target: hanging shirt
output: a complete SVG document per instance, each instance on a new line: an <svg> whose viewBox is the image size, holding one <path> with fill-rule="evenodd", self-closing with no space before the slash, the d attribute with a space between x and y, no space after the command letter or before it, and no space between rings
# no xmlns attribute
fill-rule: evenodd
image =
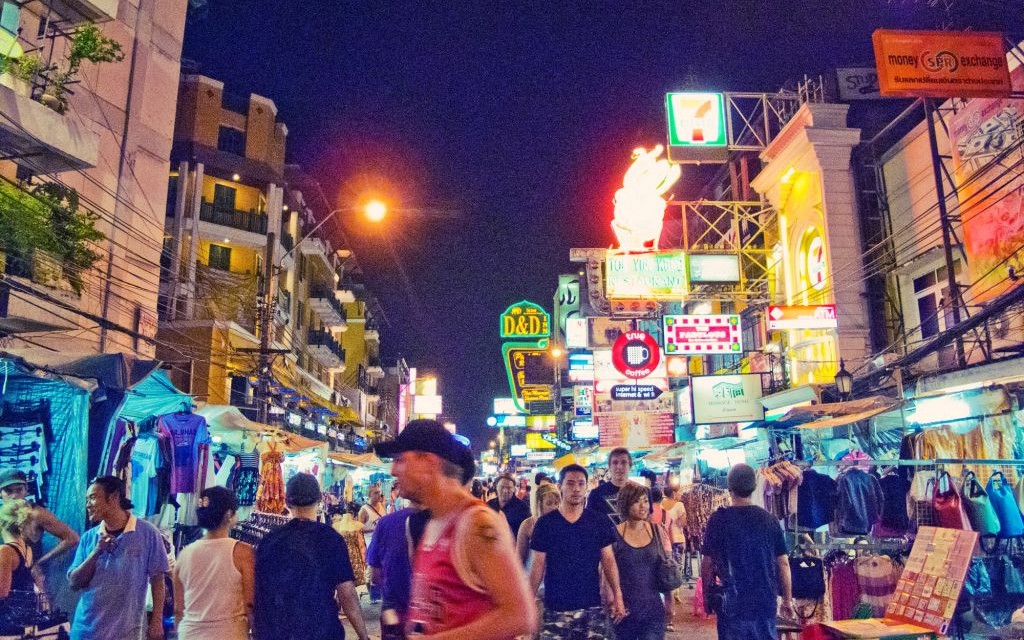
<svg viewBox="0 0 1024 640"><path fill-rule="evenodd" d="M803 479L798 489L797 524L802 527L815 529L829 523L832 519L835 507L836 494L836 482L830 477L812 470L808 470L803 473Z"/></svg>
<svg viewBox="0 0 1024 640"><path fill-rule="evenodd" d="M211 440L204 417L195 414L177 412L160 417L161 424L171 433L173 454L173 465L171 479L171 493L190 493L196 490L196 476L200 469L205 471L206 463L206 453Z"/></svg>
<svg viewBox="0 0 1024 640"><path fill-rule="evenodd" d="M156 502L156 485L155 481L160 461L159 444L155 436L144 436L137 439L131 455L132 477L130 499L134 505L136 513L144 517L151 515L150 509Z"/></svg>
<svg viewBox="0 0 1024 640"><path fill-rule="evenodd" d="M869 533L873 525L880 520L884 498L878 479L864 471L854 468L842 473L837 482L837 497L836 519L841 533L862 535Z"/></svg>

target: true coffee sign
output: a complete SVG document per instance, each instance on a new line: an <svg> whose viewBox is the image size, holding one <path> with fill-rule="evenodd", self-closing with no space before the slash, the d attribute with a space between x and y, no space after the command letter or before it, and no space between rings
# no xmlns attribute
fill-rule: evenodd
<svg viewBox="0 0 1024 640"><path fill-rule="evenodd" d="M659 345L651 335L643 331L628 331L621 334L613 345L612 352L612 363L618 371L628 378L635 379L645 378L653 373L660 362L661 357Z"/></svg>

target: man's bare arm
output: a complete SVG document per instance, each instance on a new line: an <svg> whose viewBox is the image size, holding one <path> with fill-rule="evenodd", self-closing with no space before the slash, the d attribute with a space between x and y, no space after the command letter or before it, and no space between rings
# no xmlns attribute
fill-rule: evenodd
<svg viewBox="0 0 1024 640"><path fill-rule="evenodd" d="M510 637L533 634L537 626L537 613L534 600L529 591L524 570L516 555L508 526L493 511L480 509L473 514L465 550L473 573L479 580L495 606L490 612L465 626L430 636L430 640L477 640L490 637Z"/></svg>

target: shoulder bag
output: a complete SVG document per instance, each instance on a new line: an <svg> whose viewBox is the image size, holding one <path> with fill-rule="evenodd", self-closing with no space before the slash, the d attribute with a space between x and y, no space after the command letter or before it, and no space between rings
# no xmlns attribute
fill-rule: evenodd
<svg viewBox="0 0 1024 640"><path fill-rule="evenodd" d="M801 556L790 556L789 561L792 584L792 594L794 598L801 599L817 600L823 597L826 591L824 576L823 564L821 559L813 556L805 555Z"/></svg>
<svg viewBox="0 0 1024 640"><path fill-rule="evenodd" d="M1014 537L1024 535L1024 521L1012 490L1004 474L997 470L990 477L986 489L991 504L1000 523L1000 536L1005 537Z"/></svg>
<svg viewBox="0 0 1024 640"><path fill-rule="evenodd" d="M662 593L669 593L682 586L685 579L682 566L671 554L666 553L660 531L660 525L651 523L653 538L657 548L659 560L656 576L658 591Z"/></svg>
<svg viewBox="0 0 1024 640"><path fill-rule="evenodd" d="M948 472L943 471L939 474L933 494L933 504L935 511L937 526L947 528L963 530L971 530L969 521L966 516L960 495L951 477Z"/></svg>
<svg viewBox="0 0 1024 640"><path fill-rule="evenodd" d="M964 477L963 491L964 505L973 529L983 536L994 536L999 535L1001 528L1000 522L985 490L973 472L968 472Z"/></svg>

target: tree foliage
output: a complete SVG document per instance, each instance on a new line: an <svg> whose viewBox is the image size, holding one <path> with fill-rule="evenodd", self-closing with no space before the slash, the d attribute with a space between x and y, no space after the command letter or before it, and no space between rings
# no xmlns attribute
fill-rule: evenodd
<svg viewBox="0 0 1024 640"><path fill-rule="evenodd" d="M8 261L31 262L34 250L43 251L58 261L63 267L63 275L75 292L80 294L83 288L83 274L101 257L92 247L106 236L94 227L99 215L81 207L77 192L73 189L52 183L41 184L29 191L7 181L0 181L0 248L7 256Z"/></svg>

